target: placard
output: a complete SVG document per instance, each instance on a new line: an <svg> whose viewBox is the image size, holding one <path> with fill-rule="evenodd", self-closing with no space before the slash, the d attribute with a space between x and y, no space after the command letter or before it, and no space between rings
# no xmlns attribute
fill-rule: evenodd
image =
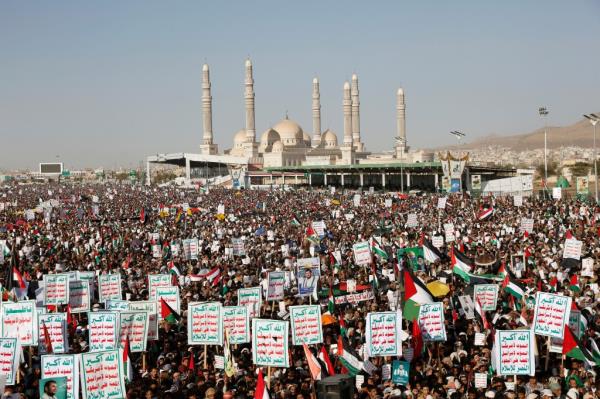
<svg viewBox="0 0 600 399"><path fill-rule="evenodd" d="M353 245L354 259L356 265L370 265L372 261L369 243L367 240L362 242L356 243Z"/></svg>
<svg viewBox="0 0 600 399"><path fill-rule="evenodd" d="M41 379L49 378L66 377L67 387L66 399L79 399L79 360L78 355L58 355L50 354L50 355L41 355Z"/></svg>
<svg viewBox="0 0 600 399"><path fill-rule="evenodd" d="M476 373L474 374L474 378L475 388L480 388L484 389L487 388L487 373Z"/></svg>
<svg viewBox="0 0 600 399"><path fill-rule="evenodd" d="M267 297L267 301L284 300L285 273L282 271L272 271L268 273L268 280Z"/></svg>
<svg viewBox="0 0 600 399"><path fill-rule="evenodd" d="M124 377L123 364L119 351L113 350L104 352L84 353L81 354L81 364L84 399L103 399L107 398L116 399L126 399L126 393Z"/></svg>
<svg viewBox="0 0 600 399"><path fill-rule="evenodd" d="M439 209L445 209L447 202L447 197L440 197L442 198L438 198L437 207Z"/></svg>
<svg viewBox="0 0 600 399"><path fill-rule="evenodd" d="M134 301L129 303L129 310L138 311L144 311L148 312L148 327L147 340L158 340L158 328L157 303L154 301Z"/></svg>
<svg viewBox="0 0 600 399"><path fill-rule="evenodd" d="M558 200L560 200L562 197L562 188L560 187L553 187L552 190L552 195L553 199Z"/></svg>
<svg viewBox="0 0 600 399"><path fill-rule="evenodd" d="M516 207L521 207L523 204L523 196L519 195L515 195L514 197L513 195L513 205Z"/></svg>
<svg viewBox="0 0 600 399"><path fill-rule="evenodd" d="M289 325L287 321L260 319L256 318L252 320L252 345L253 363L258 366L289 367L289 357L288 353L289 345L288 339L289 333Z"/></svg>
<svg viewBox="0 0 600 399"><path fill-rule="evenodd" d="M443 303L433 303L431 304L424 304L420 305L419 309L418 322L422 332L423 340L426 341L446 341L446 332L444 322Z"/></svg>
<svg viewBox="0 0 600 399"><path fill-rule="evenodd" d="M581 256L582 246L583 242L573 238L569 239L565 239L563 258L569 258L579 260Z"/></svg>
<svg viewBox="0 0 600 399"><path fill-rule="evenodd" d="M417 214L415 213L411 213L407 215L407 218L406 227L413 228L418 226L418 221Z"/></svg>
<svg viewBox="0 0 600 399"><path fill-rule="evenodd" d="M38 325L36 308L34 299L29 301L11 302L4 302L1 304L2 316L2 338L17 338L21 346L33 346L37 345L37 331Z"/></svg>
<svg viewBox="0 0 600 399"><path fill-rule="evenodd" d="M360 205L361 199L361 195L359 194L355 194L353 198L353 203L354 207L359 207Z"/></svg>
<svg viewBox="0 0 600 399"><path fill-rule="evenodd" d="M125 348L127 337L129 337L130 348L131 352L141 352L146 351L146 346L148 338L149 322L149 313L144 311L121 311L119 314L119 332L120 330L119 336L120 348Z"/></svg>
<svg viewBox="0 0 600 399"><path fill-rule="evenodd" d="M447 223L442 226L444 227L445 239L446 242L454 242L456 237L455 236L455 231L453 223Z"/></svg>
<svg viewBox="0 0 600 399"><path fill-rule="evenodd" d="M156 287L155 297L157 304L160 304L162 298L174 311L181 315L180 305L180 301L179 286L169 286L167 287ZM159 321L162 320L162 313L158 312Z"/></svg>
<svg viewBox="0 0 600 399"><path fill-rule="evenodd" d="M79 313L88 312L91 308L91 294L90 285L89 281L81 280L77 280L69 282L69 304L71 308L71 313Z"/></svg>
<svg viewBox="0 0 600 399"><path fill-rule="evenodd" d="M121 274L105 274L103 275L99 275L98 279L99 291L99 301L103 303L107 300L112 299L122 299L121 286Z"/></svg>
<svg viewBox="0 0 600 399"><path fill-rule="evenodd" d="M90 352L109 350L113 350L117 349L118 335L119 330L118 327L119 317L117 312L88 312L89 349Z"/></svg>
<svg viewBox="0 0 600 399"><path fill-rule="evenodd" d="M172 286L172 274L149 274L148 277L149 299L152 299L156 297L156 287L165 287Z"/></svg>
<svg viewBox="0 0 600 399"><path fill-rule="evenodd" d="M222 306L220 302L206 302L202 303L196 302L188 303L188 321L187 325L188 329L188 345L223 345L223 337Z"/></svg>
<svg viewBox="0 0 600 399"><path fill-rule="evenodd" d="M233 256L245 256L246 254L244 242L241 238L232 238Z"/></svg>
<svg viewBox="0 0 600 399"><path fill-rule="evenodd" d="M475 315L474 311L475 308L473 300L471 296L463 295L465 296L458 296L459 302L460 303L463 314L468 320L473 319L474 319Z"/></svg>
<svg viewBox="0 0 600 399"><path fill-rule="evenodd" d="M223 320L223 329L227 334L229 344L240 344L250 342L250 326L248 314L249 312L247 306L226 306L222 308Z"/></svg>
<svg viewBox="0 0 600 399"><path fill-rule="evenodd" d="M304 306L290 306L290 317L292 332L292 345L301 345L305 343L309 345L323 342L323 337L321 319L321 311L319 305L308 305Z"/></svg>
<svg viewBox="0 0 600 399"><path fill-rule="evenodd" d="M541 292L537 292L536 296L533 325L533 332L539 335L558 338L563 338L564 330L564 325L568 323L572 300L570 297L554 294Z"/></svg>
<svg viewBox="0 0 600 399"><path fill-rule="evenodd" d="M6 376L6 385L14 385L16 382L16 373L19 367L19 363L21 356L21 346L16 338L0 338L0 375Z"/></svg>
<svg viewBox="0 0 600 399"><path fill-rule="evenodd" d="M478 284L474 286L474 295L473 299L474 303L480 302L483 311L495 311L497 306L498 292L498 285L494 284Z"/></svg>
<svg viewBox="0 0 600 399"><path fill-rule="evenodd" d="M392 382L398 385L407 386L409 382L409 377L410 365L409 361L393 360L392 365Z"/></svg>
<svg viewBox="0 0 600 399"><path fill-rule="evenodd" d="M105 303L105 310L112 311L117 311L117 312L130 310L129 309L129 305L127 300L107 300Z"/></svg>
<svg viewBox="0 0 600 399"><path fill-rule="evenodd" d="M315 294L317 290L320 273L320 267L302 267L298 264L297 276L298 292L298 296L304 297L305 296L309 296Z"/></svg>
<svg viewBox="0 0 600 399"><path fill-rule="evenodd" d="M53 353L59 354L68 352L67 323L66 313L47 313L38 315L39 327L37 331L38 335L38 347L40 354L46 354L46 345L43 327L45 325L51 340Z"/></svg>
<svg viewBox="0 0 600 399"><path fill-rule="evenodd" d="M497 370L498 375L535 375L534 339L534 333L530 330L497 330L495 338L496 342Z"/></svg>
<svg viewBox="0 0 600 399"><path fill-rule="evenodd" d="M521 233L526 232L530 234L533 232L534 224L534 219L530 218L521 218L520 231L523 232Z"/></svg>
<svg viewBox="0 0 600 399"><path fill-rule="evenodd" d="M44 290L44 305L60 305L69 303L69 275L65 273L61 274L43 274Z"/></svg>
<svg viewBox="0 0 600 399"><path fill-rule="evenodd" d="M238 289L238 306L246 306L248 309L250 318L258 317L260 316L261 300L261 287L253 287L251 288L242 288Z"/></svg>
<svg viewBox="0 0 600 399"><path fill-rule="evenodd" d="M593 278L594 276L594 270L593 272L594 265L594 261L593 259L588 257L589 258L586 258L582 259L582 265L581 276L584 277L588 277Z"/></svg>
<svg viewBox="0 0 600 399"><path fill-rule="evenodd" d="M321 237L321 238L325 236L325 232L326 226L324 221L322 220L320 221L313 221L312 223L312 227L319 237Z"/></svg>
<svg viewBox="0 0 600 399"><path fill-rule="evenodd" d="M366 335L366 351L370 357L383 356L401 356L402 352L402 341L401 337L402 321L401 312L373 312L367 314Z"/></svg>
<svg viewBox="0 0 600 399"><path fill-rule="evenodd" d="M442 248L444 245L444 237L443 237L440 235L436 235L432 237L432 245L436 248Z"/></svg>

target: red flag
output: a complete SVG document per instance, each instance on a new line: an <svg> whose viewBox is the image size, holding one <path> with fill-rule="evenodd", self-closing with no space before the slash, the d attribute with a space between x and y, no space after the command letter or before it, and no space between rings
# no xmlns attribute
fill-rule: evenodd
<svg viewBox="0 0 600 399"><path fill-rule="evenodd" d="M415 320L414 322L413 320L412 331L412 339L414 351L414 357L415 359L419 357L420 356L423 349L423 339L421 331L419 324L417 320Z"/></svg>
<svg viewBox="0 0 600 399"><path fill-rule="evenodd" d="M327 352L324 346L321 346L321 349L318 356L321 361L326 365L326 370L328 375L330 376L335 375L335 371L333 365Z"/></svg>
<svg viewBox="0 0 600 399"><path fill-rule="evenodd" d="M573 236L570 230L567 230L566 234L565 235L566 239L572 239L573 237Z"/></svg>
<svg viewBox="0 0 600 399"><path fill-rule="evenodd" d="M142 208L140 214L140 222L144 223L145 221L145 210L146 209Z"/></svg>
<svg viewBox="0 0 600 399"><path fill-rule="evenodd" d="M191 370L193 375L193 373L195 369L195 364L194 353L192 352L190 352L190 358L188 362L188 370Z"/></svg>
<svg viewBox="0 0 600 399"><path fill-rule="evenodd" d="M425 233L421 232L420 237L418 243L419 246L423 246L424 244L424 234Z"/></svg>
<svg viewBox="0 0 600 399"><path fill-rule="evenodd" d="M67 323L72 329L76 329L77 327L77 322L76 318L73 317L70 304L68 304L67 307Z"/></svg>
<svg viewBox="0 0 600 399"><path fill-rule="evenodd" d="M257 383L255 391L255 395L254 398L257 399L269 399L270 397L267 387L265 383L264 378L262 371L262 369L259 369L259 371Z"/></svg>
<svg viewBox="0 0 600 399"><path fill-rule="evenodd" d="M13 267L13 280L15 280L18 282L20 290L21 289L25 289L26 287L25 281L22 275L18 269L14 266Z"/></svg>
<svg viewBox="0 0 600 399"><path fill-rule="evenodd" d="M45 344L47 354L51 354L53 353L53 349L50 335L46 325L44 321L42 321L42 325Z"/></svg>

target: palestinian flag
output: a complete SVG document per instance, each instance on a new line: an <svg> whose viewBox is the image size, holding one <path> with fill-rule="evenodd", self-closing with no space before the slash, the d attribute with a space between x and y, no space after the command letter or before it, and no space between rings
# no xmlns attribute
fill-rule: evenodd
<svg viewBox="0 0 600 399"><path fill-rule="evenodd" d="M168 270L172 277L172 285L178 285L179 281L179 278L182 274L174 263L174 261L170 261L168 264Z"/></svg>
<svg viewBox="0 0 600 399"><path fill-rule="evenodd" d="M17 282L19 286L14 288L26 289L26 284L24 279L22 275L19 271L14 265L13 267L13 280Z"/></svg>
<svg viewBox="0 0 600 399"><path fill-rule="evenodd" d="M506 270L505 263L504 261L503 261L497 272L497 277L498 277L502 280L504 280L508 274Z"/></svg>
<svg viewBox="0 0 600 399"><path fill-rule="evenodd" d="M519 300L524 296L525 292L525 287L523 286L515 280L514 280L507 274L502 283L502 288L512 296Z"/></svg>
<svg viewBox="0 0 600 399"><path fill-rule="evenodd" d="M125 374L125 378L126 380L131 382L133 379L133 370L132 363L130 355L131 352L129 335L127 335L125 343L123 350L123 365Z"/></svg>
<svg viewBox="0 0 600 399"><path fill-rule="evenodd" d="M493 206L484 207L482 206L479 213L478 212L477 218L478 220L483 221L488 219L493 215L494 211L494 210Z"/></svg>
<svg viewBox="0 0 600 399"><path fill-rule="evenodd" d="M312 226L309 226L306 230L306 239L312 243L317 245L320 243L320 239L316 232L315 231Z"/></svg>
<svg viewBox="0 0 600 399"><path fill-rule="evenodd" d="M434 297L422 281L413 275L408 269L404 269L403 273L404 285L404 304L403 317L407 320L414 320L418 317L420 305L434 303Z"/></svg>
<svg viewBox="0 0 600 399"><path fill-rule="evenodd" d="M254 399L270 399L270 395L267 387L265 383L263 373L262 374L262 369L259 369L259 371L257 383L255 391Z"/></svg>
<svg viewBox="0 0 600 399"><path fill-rule="evenodd" d="M370 242L370 246L371 252L381 259L383 260L387 260L388 259L388 255L387 253L375 238L371 238Z"/></svg>
<svg viewBox="0 0 600 399"><path fill-rule="evenodd" d="M294 213L291 223L294 226L299 226L301 225L300 221L296 215Z"/></svg>
<svg viewBox="0 0 600 399"><path fill-rule="evenodd" d="M325 348L325 346L321 346L321 350L319 351L318 358L323 364L325 366L325 370L328 376L330 376L335 375L335 371L333 365L327 352Z"/></svg>
<svg viewBox="0 0 600 399"><path fill-rule="evenodd" d="M451 252L451 264L453 267L453 273L456 274L469 284L470 281L470 275L473 265L473 261L465 255L458 250L452 247Z"/></svg>
<svg viewBox="0 0 600 399"><path fill-rule="evenodd" d="M592 354L579 342L569 327L565 324L564 331L562 354L567 356L581 361L592 367L595 366L594 358Z"/></svg>
<svg viewBox="0 0 600 399"><path fill-rule="evenodd" d="M52 354L53 352L53 348L50 334L48 329L44 321L42 321L42 325L44 341L45 349L47 354Z"/></svg>
<svg viewBox="0 0 600 399"><path fill-rule="evenodd" d="M358 355L349 344L347 340L340 335L338 338L338 358L342 364L347 370L351 376L355 376L362 371L363 367L363 362Z"/></svg>
<svg viewBox="0 0 600 399"><path fill-rule="evenodd" d="M172 309L164 299L165 298L161 298L161 315L163 319L164 320L171 324L174 324L178 322L181 318L179 314Z"/></svg>
<svg viewBox="0 0 600 399"><path fill-rule="evenodd" d="M303 343L304 354L305 354L309 368L313 381L321 380L322 374L321 366L317 359L311 351L306 343Z"/></svg>
<svg viewBox="0 0 600 399"><path fill-rule="evenodd" d="M570 279L570 285L569 290L575 292L580 292L581 290L580 286L579 285L578 278L577 274L573 274Z"/></svg>
<svg viewBox="0 0 600 399"><path fill-rule="evenodd" d="M341 315L339 318L340 331L340 335L344 337L347 337L347 329L344 318Z"/></svg>
<svg viewBox="0 0 600 399"><path fill-rule="evenodd" d="M599 365L600 365L600 349L597 344L595 339L591 337L590 342L592 351L592 355L596 364Z"/></svg>
<svg viewBox="0 0 600 399"><path fill-rule="evenodd" d="M431 242L427 240L423 240L422 249L423 247L423 254L426 261L430 263L434 263L437 261L441 260L442 256L441 252L435 247L433 246Z"/></svg>

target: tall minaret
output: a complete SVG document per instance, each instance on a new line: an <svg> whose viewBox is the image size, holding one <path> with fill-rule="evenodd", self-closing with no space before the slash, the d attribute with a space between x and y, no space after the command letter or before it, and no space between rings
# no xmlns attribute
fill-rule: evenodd
<svg viewBox="0 0 600 399"><path fill-rule="evenodd" d="M315 147L319 146L321 139L321 115L320 111L321 109L320 100L319 83L318 78L315 77L313 80L312 103L313 134L312 144Z"/></svg>
<svg viewBox="0 0 600 399"><path fill-rule="evenodd" d="M343 127L344 137L343 142L344 146L352 146L353 142L352 131L352 110L351 93L350 84L346 81L343 87L343 105L344 123Z"/></svg>
<svg viewBox="0 0 600 399"><path fill-rule="evenodd" d="M209 67L208 64L204 64L202 70L202 88L203 92L202 97L203 119L203 138L202 145L200 146L202 154L216 154L218 151L217 145L213 144L212 123L212 103L211 88Z"/></svg>
<svg viewBox="0 0 600 399"><path fill-rule="evenodd" d="M352 135L353 145L356 150L362 151L362 147L360 135L360 116L359 112L360 108L359 96L358 81L357 75L353 73L351 83L351 96L352 118Z"/></svg>
<svg viewBox="0 0 600 399"><path fill-rule="evenodd" d="M249 58L245 63L245 95L246 117L246 142L255 142L255 98L253 85L254 83L253 79L252 64Z"/></svg>
<svg viewBox="0 0 600 399"><path fill-rule="evenodd" d="M402 88L397 89L397 103L396 107L397 113L397 124L396 147L396 156L399 157L400 153L404 153L407 148L406 135L405 112L405 103L404 92Z"/></svg>

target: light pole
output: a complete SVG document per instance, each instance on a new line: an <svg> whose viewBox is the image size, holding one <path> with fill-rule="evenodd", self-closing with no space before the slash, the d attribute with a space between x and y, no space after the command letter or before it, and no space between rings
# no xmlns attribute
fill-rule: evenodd
<svg viewBox="0 0 600 399"><path fill-rule="evenodd" d="M547 168L547 129L545 119L549 112L546 107L540 107L538 110L540 116L544 121L544 188L546 192L547 190L548 173Z"/></svg>
<svg viewBox="0 0 600 399"><path fill-rule="evenodd" d="M593 127L593 150L594 164L595 186L595 196L596 206L598 203L598 182L597 163L596 140L596 124L600 121L600 117L594 113L587 115L582 115L589 120Z"/></svg>

